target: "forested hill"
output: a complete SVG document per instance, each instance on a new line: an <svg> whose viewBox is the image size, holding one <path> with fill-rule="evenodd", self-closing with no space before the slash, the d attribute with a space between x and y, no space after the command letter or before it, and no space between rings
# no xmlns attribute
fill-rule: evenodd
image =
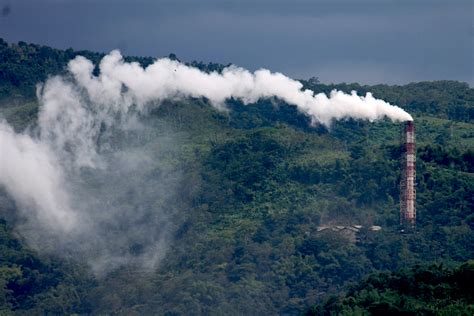
<svg viewBox="0 0 474 316"><path fill-rule="evenodd" d="M19 42L16 44L9 44L0 37L0 99L20 98L21 99L35 97L35 87L37 83L43 82L51 75L63 73L68 62L76 56L83 56L97 64L105 54L83 50L81 51L75 51L71 49L63 50L56 49L46 46ZM221 71L225 66L220 64L210 63L207 64L195 61L188 64L205 71ZM126 56L125 60L129 62L137 62L146 67L156 59L151 57L146 57ZM171 53L168 58L173 59L177 59L176 55Z"/></svg>
<svg viewBox="0 0 474 316"><path fill-rule="evenodd" d="M397 305L398 296L414 304L428 304L430 299L402 297L396 280L427 276L419 286L439 298L432 280L441 280L456 303L449 306L441 299L426 308L426 314L444 309L472 311L472 282L457 291L459 273L472 272L472 264L460 267L474 257L474 90L464 83L449 81L423 82L401 86L344 84L326 85L313 78L301 81L305 87L322 93L334 89L366 91L408 110L414 115L417 132L417 230L401 235L398 225L399 209L398 201L400 126L386 120L373 123L351 120L334 123L330 129L320 126L310 126L308 118L298 112L295 107L276 100L264 100L246 106L234 100L228 102L229 111L218 112L202 99L167 101L142 118L153 137L140 138L140 146L158 151L165 132L180 145L164 158L181 172L180 193L165 206L173 218L173 237L159 267L152 272L125 265L97 278L90 273L87 263L64 255L47 255L29 247L18 228L22 220L14 200L0 187L0 314L8 314L209 315L297 315L308 311L318 313L368 311L373 307L407 308L414 305ZM98 63L103 54L84 51L62 50L24 43L10 44L0 41L0 114L19 131L36 124L38 109L34 86L49 76L61 73L71 58L80 54ZM131 197L147 192L146 208L163 208L163 201L154 198L152 182L164 172L158 164L143 171L144 177L130 180L136 187L128 187L120 206L128 208ZM221 71L223 65L192 62L194 66L206 71ZM126 139L139 139L136 135L116 139L110 148L119 148ZM152 58L126 57L143 65L151 64ZM127 250L131 255L140 250L138 246ZM442 264L448 270L428 268ZM409 289L416 289L416 284L408 282ZM99 186L92 175L88 175L91 182ZM381 230L369 229L376 224ZM363 225L355 231L353 225Z"/></svg>
<svg viewBox="0 0 474 316"><path fill-rule="evenodd" d="M358 91L360 95L371 91L374 96L400 106L412 113L432 116L447 119L470 122L474 119L474 90L466 83L454 81L440 81L413 83L402 86L396 85L382 85L368 86L355 83L349 84L322 84L314 77L307 80L301 80L305 87L317 92L323 92L327 93L334 89L349 92L353 90ZM60 50L41 45L29 44L22 42L10 45L0 38L0 102L4 99L31 97L35 97L35 85L39 82L43 82L49 75L62 73L69 60L79 55L86 57L97 64L105 54L88 51ZM205 63L193 61L187 64L208 72L213 71L221 71L225 66L220 64L212 63ZM155 60L151 57L138 57L128 56L124 60L137 62L146 67ZM172 59L178 59L173 53L167 56Z"/></svg>
<svg viewBox="0 0 474 316"><path fill-rule="evenodd" d="M435 265L423 268L419 266L394 272L372 275L350 289L346 296L342 298L334 297L329 298L326 302L309 310L305 315L371 315L463 315L468 316L474 314L474 296L473 292L474 272L474 262L471 261L454 269L447 269L440 265Z"/></svg>

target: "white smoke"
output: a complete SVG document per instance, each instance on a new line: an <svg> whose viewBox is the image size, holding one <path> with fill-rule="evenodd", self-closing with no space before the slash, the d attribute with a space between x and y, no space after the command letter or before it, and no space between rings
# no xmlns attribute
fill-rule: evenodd
<svg viewBox="0 0 474 316"><path fill-rule="evenodd" d="M255 102L262 98L277 97L290 104L295 105L301 112L310 116L313 121L329 125L333 119L353 118L366 119L371 121L387 117L395 121L405 121L412 120L411 116L401 108L391 105L385 101L376 99L369 93L364 97L357 96L355 92L349 95L339 91L333 91L329 98L323 93L317 94L310 90L302 90L302 84L279 73L273 73L268 70L262 69L252 73L242 68L232 66L224 69L221 74L214 72L208 74L197 69L169 59L159 59L153 64L144 69L137 63L125 63L118 51L112 51L108 56L104 57L100 65L101 76L97 77L92 76L93 64L85 58L79 57L72 61L69 66L69 70L80 85L86 89L93 101L100 102L112 102L123 111L132 103L142 105L149 101L185 97L204 97L217 107L222 107L226 99L233 98L242 100L246 104ZM123 87L127 89L123 94Z"/></svg>
<svg viewBox="0 0 474 316"><path fill-rule="evenodd" d="M69 206L67 195L63 191L63 177L55 156L45 144L26 135L20 134L15 134L11 127L4 122L0 122L0 181L15 198L22 208L32 210L28 215L32 216L46 228L61 232L69 232L73 227L76 221L75 214Z"/></svg>
<svg viewBox="0 0 474 316"><path fill-rule="evenodd" d="M412 120L411 116L400 108L374 98L369 92L365 97L333 90L329 96L302 89L302 84L281 74L262 69L253 73L234 66L226 68L221 72L206 73L176 61L162 58L144 69L137 63L125 63L117 50L101 59L99 76L93 75L94 64L83 57L77 57L68 64L68 76L54 76L37 89L40 108L37 130L33 133L16 134L5 122L0 123L0 183L15 199L27 219L24 232L31 239L34 246L40 249L46 245L63 249L74 248L70 251L87 258L99 272L123 264L138 261L152 268L162 257L169 237L168 218L171 210L163 211L163 205L168 205L167 200L174 198L173 191L179 191L179 174L167 164L159 165L159 154L127 145L125 138L111 146L114 131L144 133L132 119L136 113L145 113L150 103L159 104L162 100L205 97L218 109L225 108L225 101L230 98L239 99L246 104L253 103L263 98L275 97L295 106L313 121L329 126L332 120L348 118L366 119L371 121L387 117L394 121ZM153 172L156 164L160 167L158 181L145 184L133 178L147 179L145 172ZM105 147L122 146L119 150L98 150L100 143ZM121 201L128 192L135 192L127 201ZM126 247L136 249L127 253ZM150 139L161 139L156 135Z"/></svg>

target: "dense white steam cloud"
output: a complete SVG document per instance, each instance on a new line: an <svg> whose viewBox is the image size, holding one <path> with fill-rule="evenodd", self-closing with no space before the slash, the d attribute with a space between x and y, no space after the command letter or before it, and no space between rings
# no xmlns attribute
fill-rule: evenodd
<svg viewBox="0 0 474 316"><path fill-rule="evenodd" d="M405 121L412 120L411 116L401 108L391 105L385 101L376 99L369 93L364 97L357 96L355 92L349 95L339 91L333 91L329 98L323 93L317 94L310 90L302 90L302 84L279 73L272 73L268 70L263 69L252 73L244 69L232 66L224 69L221 74L214 72L209 74L175 61L167 59L159 59L153 64L144 69L137 63L124 63L119 51L113 51L103 59L100 66L101 76L97 77L92 76L93 64L85 58L79 57L72 61L68 67L79 84L86 89L91 98L98 102L113 102L118 106L126 106L132 103L141 105L149 101L183 97L204 97L217 107L222 107L226 99L233 98L240 99L246 104L253 103L262 98L277 97L290 104L295 105L302 112L310 116L313 121L329 125L331 120L347 118L366 119L371 121L387 117L395 121ZM124 94L123 90L124 86L127 90Z"/></svg>
<svg viewBox="0 0 474 316"><path fill-rule="evenodd" d="M62 175L55 156L44 143L39 142L26 135L17 134L4 122L0 122L0 146L1 150L0 161L0 168L1 182L12 195L17 198L18 203L24 208L32 209L35 213L29 214L46 226L61 232L67 232L71 230L75 222L75 215L70 208L68 200L62 189Z"/></svg>
<svg viewBox="0 0 474 316"><path fill-rule="evenodd" d="M252 73L241 68L229 67L218 73L205 73L176 61L161 59L144 69L138 63L125 63L117 50L102 58L99 76L93 75L94 64L85 58L79 56L69 63L67 76L52 77L38 89L40 108L37 128L32 132L16 133L4 122L0 122L0 183L16 200L26 219L21 229L32 245L40 249L65 251L86 258L97 272L106 271L123 264L138 263L152 267L160 260L170 237L170 222L173 212L169 205L174 205L179 191L180 172L159 158L161 154L148 149L147 144L159 142L161 147L169 149L175 147L169 137L135 122L135 114L145 112L150 103L159 104L162 100L195 97L208 99L215 108L224 108L226 99L239 99L246 104L265 98L275 97L295 106L315 123L319 122L328 126L335 119L351 118L375 120L387 117L395 121L413 120L411 116L400 108L376 99L369 92L365 97L334 91L329 96L302 89L302 84L281 74L262 69ZM135 144L134 139L146 139L145 143ZM158 174L153 178L149 178L149 173Z"/></svg>

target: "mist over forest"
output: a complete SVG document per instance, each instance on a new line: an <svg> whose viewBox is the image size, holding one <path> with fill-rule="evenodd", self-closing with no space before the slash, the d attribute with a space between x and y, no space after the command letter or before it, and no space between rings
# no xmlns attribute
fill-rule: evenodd
<svg viewBox="0 0 474 316"><path fill-rule="evenodd" d="M474 177L474 89L462 81L429 81L398 85L323 84L317 77L294 79L263 69L252 72L236 66L180 60L174 53L162 58L123 56L117 50L107 54L88 51L62 50L26 42L8 43L0 39L0 315L66 314L95 315L352 315L357 314L472 315L474 311ZM415 230L400 227L400 179L401 133L403 122L413 120L416 127L417 152L416 183L417 218Z"/></svg>

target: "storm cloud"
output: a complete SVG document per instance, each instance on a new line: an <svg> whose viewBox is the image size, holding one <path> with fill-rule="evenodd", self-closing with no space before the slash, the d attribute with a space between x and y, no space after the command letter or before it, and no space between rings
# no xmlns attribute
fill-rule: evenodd
<svg viewBox="0 0 474 316"><path fill-rule="evenodd" d="M473 5L471 1L388 1L308 1L304 0L290 1L219 1L213 0L191 1L150 1L28 0L4 1L0 4L9 5L10 15L0 19L0 36L9 41L27 41L62 48L88 49L107 52L118 47L124 54L159 57L174 52L183 60L199 60L235 64L253 70L262 67L285 73L295 78L319 77L323 82L348 82L400 84L415 81L449 79L465 81L473 85Z"/></svg>

